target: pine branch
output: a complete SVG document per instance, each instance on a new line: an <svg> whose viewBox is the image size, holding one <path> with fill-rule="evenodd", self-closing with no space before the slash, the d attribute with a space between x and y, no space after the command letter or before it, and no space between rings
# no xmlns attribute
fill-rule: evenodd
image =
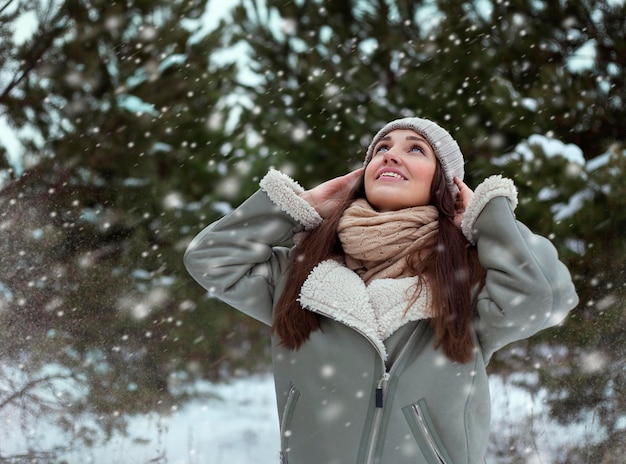
<svg viewBox="0 0 626 464"><path fill-rule="evenodd" d="M65 28L64 22L46 31L45 26L41 26L39 32L39 37L35 37L32 41L33 47L28 58L24 62L23 67L17 71L5 89L0 94L0 104L3 104L8 98L11 92L37 67L45 53L49 50L54 40L61 35ZM58 20L64 19L61 16Z"/></svg>

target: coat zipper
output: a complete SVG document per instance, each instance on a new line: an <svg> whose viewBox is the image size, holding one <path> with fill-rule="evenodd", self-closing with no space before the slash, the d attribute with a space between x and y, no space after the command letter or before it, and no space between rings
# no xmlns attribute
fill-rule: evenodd
<svg viewBox="0 0 626 464"><path fill-rule="evenodd" d="M372 422L372 426L370 434L368 450L366 456L366 464L372 463L375 455L375 450L378 440L380 429L380 424L382 420L383 412L383 395L384 389L383 389L390 378L390 373L385 372L380 380L379 380L375 395L376 407Z"/></svg>
<svg viewBox="0 0 626 464"><path fill-rule="evenodd" d="M290 433L286 427L291 423L290 417L293 413L293 404L299 397L299 391L292 386L291 386L285 405L281 415L280 426L280 464L287 464L288 460L287 456L288 448L287 444L288 440L287 434Z"/></svg>
<svg viewBox="0 0 626 464"><path fill-rule="evenodd" d="M384 372L378 383L375 395L376 407L373 420L368 450L366 457L365 463L370 464L374 462L374 458L383 414L383 408L385 392L385 387L402 359L406 354L417 332L417 327L402 348L391 369L387 371L384 359L379 351L383 365ZM374 343L370 341L375 347ZM370 339L366 336L368 340Z"/></svg>
<svg viewBox="0 0 626 464"><path fill-rule="evenodd" d="M382 378L379 380L378 385L375 392L375 400L376 408L382 408L383 406L383 385L389 380L390 376L389 372L385 372Z"/></svg>
<svg viewBox="0 0 626 464"><path fill-rule="evenodd" d="M385 393L385 387L392 375L392 373L399 362L405 355L411 343L416 336L417 330L417 326L403 347L391 369L387 371L384 355L379 348L370 337L356 327L346 324L350 328L364 337L374 348L378 354L381 360L383 368L383 372L376 389L375 395L376 407L372 423L373 423L370 435L368 450L366 455L365 464L369 464L373 463L374 456L380 430L380 426L383 414L383 404ZM334 320L334 318L329 314L317 309L314 312Z"/></svg>
<svg viewBox="0 0 626 464"><path fill-rule="evenodd" d="M420 408L418 405L412 405L411 408L413 411L417 420L417 423L428 446L433 454L441 464L446 464L446 461L439 450L438 446L434 440L430 432Z"/></svg>

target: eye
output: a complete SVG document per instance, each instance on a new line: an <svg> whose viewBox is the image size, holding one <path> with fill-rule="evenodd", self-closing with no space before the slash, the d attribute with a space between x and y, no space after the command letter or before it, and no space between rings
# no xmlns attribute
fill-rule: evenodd
<svg viewBox="0 0 626 464"><path fill-rule="evenodd" d="M382 144L378 146L377 146L374 152L375 154L387 151L389 150L389 146L386 144Z"/></svg>
<svg viewBox="0 0 626 464"><path fill-rule="evenodd" d="M410 152L419 153L425 154L425 152L420 146L416 144L416 145L411 146Z"/></svg>

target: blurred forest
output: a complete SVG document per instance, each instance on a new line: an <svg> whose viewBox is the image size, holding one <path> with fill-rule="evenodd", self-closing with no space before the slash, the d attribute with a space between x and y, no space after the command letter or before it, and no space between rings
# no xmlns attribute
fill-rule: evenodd
<svg viewBox="0 0 626 464"><path fill-rule="evenodd" d="M466 182L474 187L486 176L500 173L514 179L521 193L517 216L535 231L551 237L573 274L582 301L563 325L501 351L489 367L493 373L530 372L527 389L549 388L552 415L567 424L593 417L603 441L568 450L562 463L622 463L626 450L626 287L626 197L623 176L626 171L626 8L623 1L491 0L460 1L368 0L242 0L219 21L214 20L211 0L54 0L0 0L0 412L10 406L66 429L69 447L87 446L125 426L124 413L167 409L194 395L193 383L200 379L216 380L268 369L267 329L210 299L184 272L181 255L193 235L251 194L268 168L274 165L308 187L359 166L369 139L387 120L415 114L436 120L454 134L467 157ZM23 459L53 462L56 450L40 449L35 442ZM501 451L507 462L526 462L514 445ZM79 424L85 416L97 417L96 427ZM20 462L18 458L1 454L0 462Z"/></svg>

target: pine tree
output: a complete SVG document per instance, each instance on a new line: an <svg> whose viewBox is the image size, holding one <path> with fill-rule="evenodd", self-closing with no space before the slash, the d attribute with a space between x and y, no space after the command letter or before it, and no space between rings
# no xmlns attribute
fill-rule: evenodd
<svg viewBox="0 0 626 464"><path fill-rule="evenodd" d="M70 427L85 413L93 414L106 436L124 427L124 414L168 409L186 398L187 387L198 378L217 377L222 370L233 369L266 357L257 327L232 312L206 311L217 306L188 276L182 265L182 255L191 234L218 216L213 189L230 170L236 156L228 144L238 137L223 127L230 114L224 98L233 92L234 67L214 59L222 47L222 25L207 33L201 29L206 3L189 0L116 2L71 0L40 6L39 2L13 1L0 11L2 40L1 116L20 136L25 155L5 174L0 199L3 234L0 275L0 409L19 407L18 398L29 396L31 417L42 417L67 431L69 447L93 444L100 431ZM15 45L11 25L25 13L36 15L39 24L31 39ZM48 387L68 394L50 409L44 393ZM72 391L88 392L74 398Z"/></svg>
<svg viewBox="0 0 626 464"><path fill-rule="evenodd" d="M562 326L502 350L489 366L493 373L527 372L529 389L547 388L553 415L567 424L590 417L606 439L563 450L563 462L619 462L625 447L619 426L624 408L624 280L626 248L621 232L626 221L621 177L624 171L624 4L592 0L451 2L364 0L246 0L213 33L192 28L207 6L194 0L113 2L73 0L44 3L27 0L10 0L0 8L0 116L18 132L25 150L22 167L9 160L4 138L0 138L0 214L3 233L0 278L0 408L10 399L36 392L38 386L80 385L90 395L74 398L65 390L64 403L73 405L54 416L63 427L85 411L98 414L106 434L124 426L119 413L171 407L191 381L266 364L265 328L210 299L186 275L180 259L187 243L202 227L250 195L269 166L277 166L308 187L361 165L367 141L385 121L416 114L438 121L455 135L467 157L466 179L471 187L490 174L501 173L515 180L520 194L519 219L554 241L575 279L582 302ZM15 44L12 24L32 10L40 22L32 38ZM243 48L249 55L242 70L222 58L225 46L230 58ZM507 459L525 462L521 438L506 449ZM570 160L565 143L579 146L582 160ZM92 444L95 431L81 430L75 439ZM562 153L546 153L545 144L559 141Z"/></svg>
<svg viewBox="0 0 626 464"><path fill-rule="evenodd" d="M502 173L516 180L520 193L519 217L534 230L551 238L571 270L582 301L563 326L502 350L491 364L492 372L505 375L513 370L527 372L549 390L553 415L566 423L594 415L595 432L604 431L609 440L598 444L584 443L566 453L568 463L592 453L598 462L617 462L615 457L602 457L602 449L617 450L606 455L619 455L625 444L616 438L625 399L619 385L623 385L624 315L622 308L626 251L622 236L624 191L619 180L624 168L623 104L625 89L623 76L624 4L588 0L569 2L495 1L491 2L319 1L286 2L269 0L240 6L234 17L235 38L250 47L251 66L259 81L246 88L252 103L242 113L240 129L259 133L258 149L267 155L257 159L252 176L260 176L271 164L280 167L309 187L359 165L370 137L388 120L417 114L438 121L455 135L467 158L467 182L473 186L490 174ZM538 135L546 142L561 143L561 156L546 153L542 147L528 142ZM577 162L567 158L567 144L575 144L582 154ZM533 156L521 156L525 145Z"/></svg>

